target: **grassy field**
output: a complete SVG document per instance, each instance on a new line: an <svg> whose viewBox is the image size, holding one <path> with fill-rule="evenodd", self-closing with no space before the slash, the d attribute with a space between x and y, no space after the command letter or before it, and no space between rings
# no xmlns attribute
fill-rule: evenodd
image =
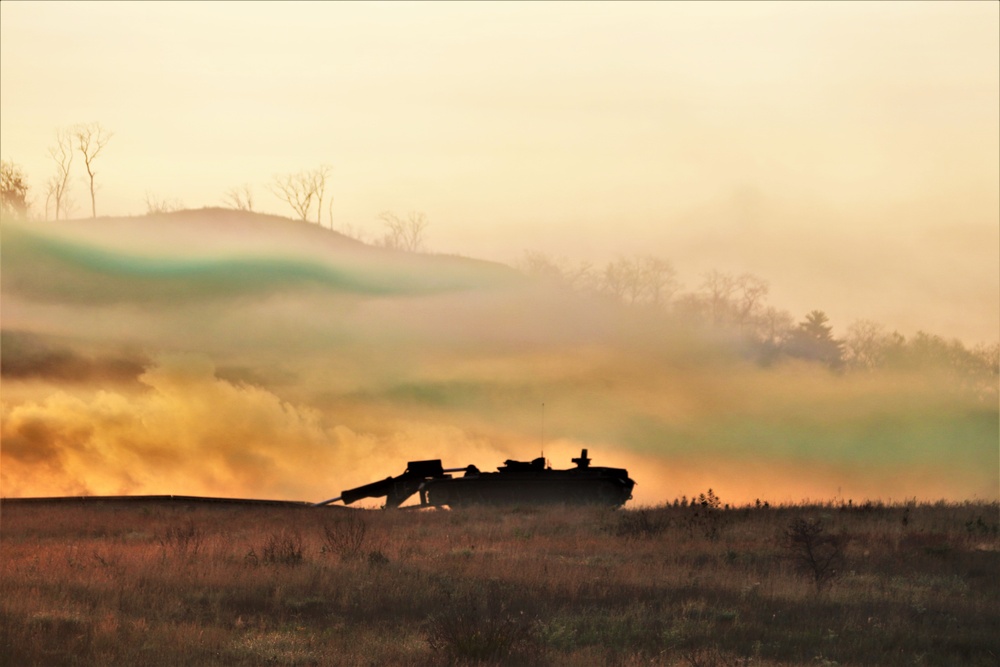
<svg viewBox="0 0 1000 667"><path fill-rule="evenodd" d="M564 508L449 511L374 511L195 504L90 503L30 504L4 502L0 519L0 653L5 665L405 665L469 664L558 665L995 665L1000 657L1000 508L996 503L725 507L711 494L692 504L622 510Z"/></svg>

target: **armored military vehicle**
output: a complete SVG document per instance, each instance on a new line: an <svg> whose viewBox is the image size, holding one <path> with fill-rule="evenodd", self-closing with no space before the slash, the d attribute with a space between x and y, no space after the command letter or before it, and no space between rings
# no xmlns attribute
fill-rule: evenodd
<svg viewBox="0 0 1000 667"><path fill-rule="evenodd" d="M419 506L449 507L453 508L477 505L532 505L559 504L621 506L630 499L635 483L625 469L591 466L587 448L583 449L580 457L571 459L575 467L562 470L548 468L543 457L527 462L508 460L494 472L482 472L474 465L458 468L444 468L440 459L409 462L406 470L400 475L344 491L339 496L314 504L319 507L338 501L349 504L361 499L385 497L385 508L397 508L415 494L419 495ZM459 471L462 476L452 476Z"/></svg>

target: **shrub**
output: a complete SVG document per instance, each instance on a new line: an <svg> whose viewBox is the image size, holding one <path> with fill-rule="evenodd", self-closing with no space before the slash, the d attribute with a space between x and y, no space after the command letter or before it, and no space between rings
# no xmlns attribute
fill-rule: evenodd
<svg viewBox="0 0 1000 667"><path fill-rule="evenodd" d="M388 557L379 549L376 549L369 552L367 558L369 566L374 567L378 567L386 565L390 562Z"/></svg>
<svg viewBox="0 0 1000 667"><path fill-rule="evenodd" d="M843 561L843 540L841 536L828 533L821 519L812 519L796 518L784 529L784 547L789 558L804 572L811 576L818 592L839 575L839 569Z"/></svg>
<svg viewBox="0 0 1000 667"><path fill-rule="evenodd" d="M300 535L286 531L272 533L261 547L259 556L254 548L247 554L245 559L247 563L255 566L260 564L269 565L300 565L303 561L303 543Z"/></svg>
<svg viewBox="0 0 1000 667"><path fill-rule="evenodd" d="M169 550L182 557L195 557L201 549L204 539L203 534L191 518L182 524L170 526L158 539L159 543L165 552Z"/></svg>
<svg viewBox="0 0 1000 667"><path fill-rule="evenodd" d="M469 590L457 595L449 595L443 610L429 620L427 632L429 647L446 655L450 662L492 662L512 660L520 664L530 661L529 657L532 648L538 648L535 621L522 611L515 610L511 597L497 581L488 583L485 591L475 591Z"/></svg>
<svg viewBox="0 0 1000 667"><path fill-rule="evenodd" d="M337 554L343 561L356 559L363 556L368 527L366 521L361 512L352 512L345 514L335 522L323 524L324 542L321 552Z"/></svg>
<svg viewBox="0 0 1000 667"><path fill-rule="evenodd" d="M668 524L661 513L655 513L647 508L638 510L625 510L618 515L618 521L615 530L616 535L628 539L651 538L656 536L663 532Z"/></svg>
<svg viewBox="0 0 1000 667"><path fill-rule="evenodd" d="M694 537L696 533L701 533L706 538L713 541L719 539L721 529L725 523L723 506L720 499L710 487L706 493L699 494L698 499L693 498L688 506L690 514L687 518L686 524L689 534ZM725 510L730 509L727 503Z"/></svg>

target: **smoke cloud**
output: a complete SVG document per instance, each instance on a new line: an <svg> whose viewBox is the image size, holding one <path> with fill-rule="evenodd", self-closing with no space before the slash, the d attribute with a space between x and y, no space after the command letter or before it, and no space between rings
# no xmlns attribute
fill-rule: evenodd
<svg viewBox="0 0 1000 667"><path fill-rule="evenodd" d="M0 375L6 378L19 380L37 378L71 383L108 382L134 382L143 371L149 360L142 355L134 352L120 351L116 353L90 353L79 351L70 346L25 331L3 330L0 334L0 346L3 352L0 358Z"/></svg>
<svg viewBox="0 0 1000 667"><path fill-rule="evenodd" d="M508 458L528 460L542 453L559 469L586 447L597 465L627 467L637 483L635 501L649 505L712 489L727 503L844 498L996 499L1000 490L996 377L970 384L967 377L918 367L838 374L817 363L787 360L764 367L748 357L734 340L677 317L597 299L527 279L508 267L463 258L397 253L370 247L306 224L250 214L206 210L158 217L40 224L31 230L4 225L2 368L3 378L0 485L5 496L80 494L177 494L317 500L402 471L409 460L441 458L448 467L474 464L488 471Z"/></svg>
<svg viewBox="0 0 1000 667"><path fill-rule="evenodd" d="M289 404L266 390L219 379L211 362L198 356L165 357L139 377L144 389L133 394L102 390L84 398L60 391L42 401L3 406L3 466L2 474L4 493L11 496L42 494L181 494L304 499L319 499L343 482L353 486L394 473L410 452L435 448L442 453L497 457L497 451L485 443L470 440L456 430L413 422L397 424L398 431L382 436L354 432L348 426L331 424L315 409Z"/></svg>

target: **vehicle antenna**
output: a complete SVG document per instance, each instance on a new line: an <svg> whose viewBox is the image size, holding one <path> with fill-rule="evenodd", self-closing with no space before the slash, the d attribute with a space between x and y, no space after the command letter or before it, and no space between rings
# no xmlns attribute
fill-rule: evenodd
<svg viewBox="0 0 1000 667"><path fill-rule="evenodd" d="M541 457L544 458L545 432L545 405L544 401L541 405L542 409L541 432Z"/></svg>

